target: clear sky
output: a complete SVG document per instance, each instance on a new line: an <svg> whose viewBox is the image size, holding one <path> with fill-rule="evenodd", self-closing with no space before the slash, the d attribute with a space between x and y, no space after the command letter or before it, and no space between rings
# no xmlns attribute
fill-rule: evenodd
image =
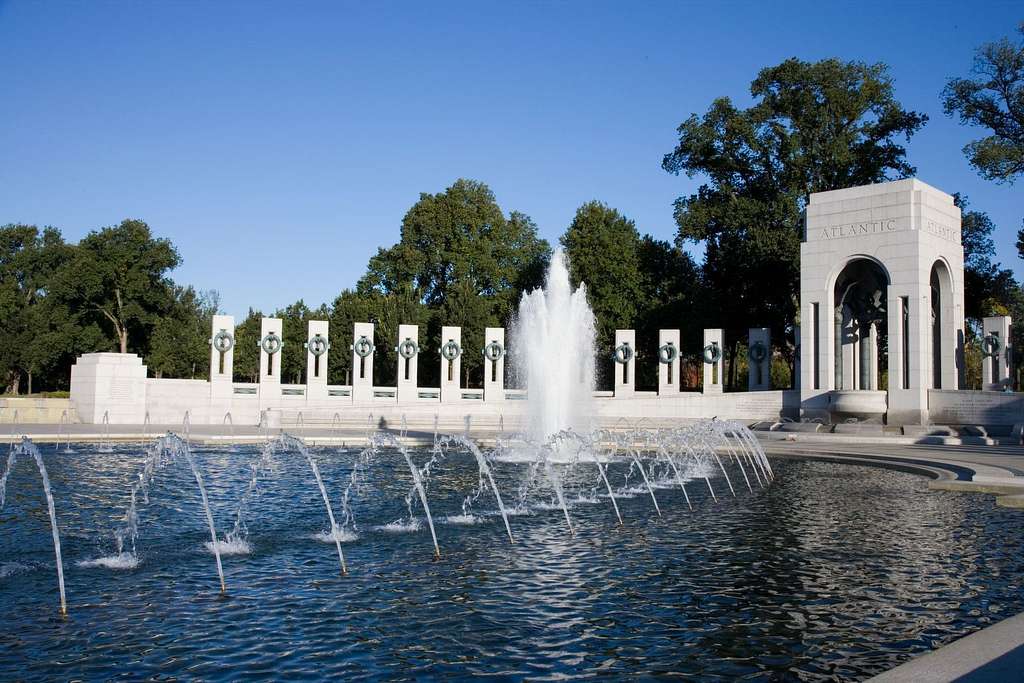
<svg viewBox="0 0 1024 683"><path fill-rule="evenodd" d="M978 178L960 148L979 133L943 116L939 96L948 77L967 75L976 45L1013 34L1024 13L1021 2L691 3L620 2L498 3L329 2L0 2L0 221L59 226L70 240L128 217L141 218L177 246L184 260L174 279L220 292L224 311L242 316L250 305L267 313L301 298L314 307L355 283L376 248L397 242L402 217L422 192L440 192L459 176L489 183L504 211L523 210L536 221L543 237L556 241L582 202L599 198L635 220L640 231L673 239L672 201L699 183L661 171L661 157L675 146L677 124L722 94L748 104L749 84L759 69L793 56L808 60L831 57L889 64L900 102L932 118L908 146L920 179L950 193L960 191L994 219L999 260L1023 274L1013 242L1024 211L1024 182L1002 187Z"/></svg>

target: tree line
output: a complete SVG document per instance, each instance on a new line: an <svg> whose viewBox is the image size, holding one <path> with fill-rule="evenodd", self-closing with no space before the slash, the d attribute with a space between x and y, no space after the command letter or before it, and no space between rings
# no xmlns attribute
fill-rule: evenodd
<svg viewBox="0 0 1024 683"><path fill-rule="evenodd" d="M702 329L722 327L726 332L727 387L744 388L746 328L770 326L776 352L772 368L773 386L791 386L794 357L793 329L799 322L799 255L805 204L810 193L913 176L903 144L928 123L927 115L902 108L885 65L825 59L814 63L791 59L761 70L750 85L751 107L738 108L728 96L715 99L703 115L692 114L678 127L678 144L661 159L664 171L702 179L698 191L675 200L676 238L670 243L642 233L622 211L596 200L582 204L559 241L568 256L574 285L585 280L598 323L599 368L609 369L615 328L637 329L640 387L655 386L657 329L681 328L683 349L692 350L682 379L696 387ZM259 320L264 314L284 319L283 382L304 382L306 321L329 320L335 348L330 355L329 382L348 383L352 322L376 322L377 382L395 381L397 329L401 322L421 326L421 350L438 357L441 324L462 326L464 386L482 382L483 327L510 325L522 293L540 285L552 250L527 213L502 210L487 184L460 178L442 192L421 195L404 216L398 243L378 250L355 286L313 310L301 300L276 312L252 309L236 330L235 375L237 381L257 381ZM155 376L206 378L211 318L218 311L218 294L176 284L168 275L181 262L177 250L142 221L133 219L92 232L75 245L65 241L57 228L15 224L0 227L0 372L6 393L68 389L69 369L77 355L92 351L138 352ZM1024 44L1005 39L979 48L971 77L950 79L941 97L945 113L989 133L964 147L964 154L984 178L1011 185L1024 171ZM968 387L980 385L978 335L983 316L1009 314L1024 323L1024 292L1011 271L995 261L992 219L956 194L963 216L962 234L965 262L965 313L968 320ZM437 384L440 363L420 363L420 383ZM685 250L691 244L703 245L704 259L698 264ZM1024 325L1016 325L1015 342L1022 349ZM1024 259L1024 227L1016 244Z"/></svg>

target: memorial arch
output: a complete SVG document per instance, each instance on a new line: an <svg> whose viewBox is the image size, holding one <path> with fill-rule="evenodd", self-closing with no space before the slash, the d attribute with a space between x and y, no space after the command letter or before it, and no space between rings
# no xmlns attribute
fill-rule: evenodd
<svg viewBox="0 0 1024 683"><path fill-rule="evenodd" d="M927 424L929 389L956 389L962 386L963 346L963 259L960 230L960 213L951 196L914 179L898 181L812 194L807 207L804 241L801 246L801 413L805 418L883 420L891 424Z"/></svg>

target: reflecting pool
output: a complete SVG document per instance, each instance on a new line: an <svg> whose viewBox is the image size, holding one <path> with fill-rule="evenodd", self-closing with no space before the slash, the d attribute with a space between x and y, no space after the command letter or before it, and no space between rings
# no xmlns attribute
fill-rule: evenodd
<svg viewBox="0 0 1024 683"><path fill-rule="evenodd" d="M733 496L719 471L713 481L716 502L696 469L683 472L690 504L667 469L645 459L648 490L630 458L610 459L605 470L622 525L597 468L578 466L560 480L574 535L548 481L531 481L530 464L497 457L489 465L507 512L508 528L474 455L460 448L432 461L430 448L409 452L423 476L441 555L439 562L405 456L384 444L372 459L357 449L310 449L337 521L333 535L321 491L303 454L287 447L262 463L259 447L191 448L215 520L227 592L222 596L206 517L189 463L170 459L143 489L138 487L133 562L118 562L117 538L147 454L143 446L115 446L110 453L76 443L72 454L41 446L53 489L64 557L69 616L59 617L49 514L35 468L23 461L12 471L0 520L0 679L200 678L205 680L424 677L483 675L543 679L635 674L791 680L861 679L1024 609L1022 530L1019 513L994 507L991 496L928 491L926 479L897 471L820 462L773 460L774 482L748 487L733 469ZM336 541L343 551L348 574L341 576Z"/></svg>

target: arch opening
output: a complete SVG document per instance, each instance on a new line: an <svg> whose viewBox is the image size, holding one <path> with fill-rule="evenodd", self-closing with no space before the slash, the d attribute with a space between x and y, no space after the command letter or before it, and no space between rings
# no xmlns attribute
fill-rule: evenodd
<svg viewBox="0 0 1024 683"><path fill-rule="evenodd" d="M876 390L882 387L887 365L883 351L887 346L888 337L887 322L887 303L888 277L882 266L872 259L860 257L849 260L836 279L833 293L834 347L833 388L843 391Z"/></svg>

